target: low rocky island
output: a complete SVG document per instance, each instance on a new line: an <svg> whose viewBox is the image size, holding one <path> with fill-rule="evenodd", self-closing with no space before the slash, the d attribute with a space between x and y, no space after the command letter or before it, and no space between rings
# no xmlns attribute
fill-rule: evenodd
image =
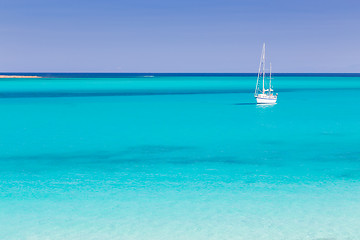
<svg viewBox="0 0 360 240"><path fill-rule="evenodd" d="M0 78L42 78L39 76L32 76L18 75L0 75Z"/></svg>

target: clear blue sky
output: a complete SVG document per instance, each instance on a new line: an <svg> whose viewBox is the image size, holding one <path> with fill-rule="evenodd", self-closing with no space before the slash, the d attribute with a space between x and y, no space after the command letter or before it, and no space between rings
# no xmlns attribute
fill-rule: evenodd
<svg viewBox="0 0 360 240"><path fill-rule="evenodd" d="M274 72L360 72L360 1L302 0L116 0L0 0L0 72L256 72L263 42L267 43L267 56L272 62Z"/></svg>

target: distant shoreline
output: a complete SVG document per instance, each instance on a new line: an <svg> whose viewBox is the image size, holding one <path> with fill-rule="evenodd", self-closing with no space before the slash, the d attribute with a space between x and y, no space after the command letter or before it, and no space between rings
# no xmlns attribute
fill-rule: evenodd
<svg viewBox="0 0 360 240"><path fill-rule="evenodd" d="M0 78L43 78L39 76L30 76L16 75L0 75Z"/></svg>

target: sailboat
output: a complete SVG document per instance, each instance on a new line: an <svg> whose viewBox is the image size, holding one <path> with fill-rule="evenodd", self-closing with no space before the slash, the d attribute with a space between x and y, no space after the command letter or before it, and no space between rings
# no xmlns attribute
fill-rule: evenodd
<svg viewBox="0 0 360 240"><path fill-rule="evenodd" d="M277 92L275 95L271 82L271 62L270 65L270 73L268 78L266 77L265 68L265 42L263 45L258 74L257 76L257 80L255 92L255 97L258 105L259 104L276 104L277 100ZM268 87L266 90L265 81L265 80L269 79Z"/></svg>

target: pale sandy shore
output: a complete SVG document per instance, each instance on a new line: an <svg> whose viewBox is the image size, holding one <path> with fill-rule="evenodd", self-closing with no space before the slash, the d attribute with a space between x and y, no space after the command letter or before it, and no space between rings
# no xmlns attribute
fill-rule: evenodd
<svg viewBox="0 0 360 240"><path fill-rule="evenodd" d="M29 76L15 75L0 75L0 78L43 78L39 76Z"/></svg>

